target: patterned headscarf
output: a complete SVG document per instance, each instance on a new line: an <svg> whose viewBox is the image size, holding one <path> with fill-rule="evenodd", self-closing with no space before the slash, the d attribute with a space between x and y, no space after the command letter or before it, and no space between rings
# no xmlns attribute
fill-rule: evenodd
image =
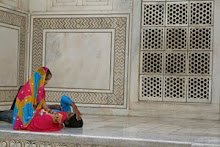
<svg viewBox="0 0 220 147"><path fill-rule="evenodd" d="M44 67L41 67L36 70L36 71L32 76L30 80L22 87L17 96L14 110L13 119L13 129L18 130L25 130L33 118L35 112L43 107L42 106L42 105L45 101L45 93L44 86L47 70L48 72L48 68Z"/></svg>

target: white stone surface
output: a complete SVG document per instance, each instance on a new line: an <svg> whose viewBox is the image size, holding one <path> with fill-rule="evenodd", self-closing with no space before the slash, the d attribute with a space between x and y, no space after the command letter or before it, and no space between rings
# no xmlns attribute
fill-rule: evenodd
<svg viewBox="0 0 220 147"><path fill-rule="evenodd" d="M220 85L220 67L219 69L220 61L220 40L219 42L220 36L220 20L218 16L220 15L220 1L215 1L215 5L214 10L215 10L214 19L214 40L213 47L214 45L213 54L213 71L212 88L212 95L213 103L219 104L219 120L220 118Z"/></svg>
<svg viewBox="0 0 220 147"><path fill-rule="evenodd" d="M219 62L220 52L219 48L220 44L219 40L220 36L220 22L218 18L220 10L220 1L215 1L214 16L215 16L214 21L214 37L213 60L213 66L212 93L211 97L212 101L212 104L196 103L188 103L166 102L161 102L141 101L138 99L139 95L138 88L139 88L138 84L139 78L138 73L139 75L139 53L141 46L140 34L141 30L140 31L141 17L141 1L133 1L133 13L132 32L132 43L130 61L131 65L131 69L130 71L131 75L130 80L130 87L129 94L130 92L129 115L133 116L158 117L165 118L169 117L174 118L180 118L203 119L207 119L220 120L220 91L219 93L220 85L220 73ZM143 0L147 2L158 1L160 0ZM169 1L175 1L171 0Z"/></svg>
<svg viewBox="0 0 220 147"><path fill-rule="evenodd" d="M38 1L34 0L29 0L29 6L30 12L38 12L36 11L41 12L42 12L46 11L47 1L45 0L36 0Z"/></svg>
<svg viewBox="0 0 220 147"><path fill-rule="evenodd" d="M20 0L19 4L19 8L26 11L29 11L29 0Z"/></svg>
<svg viewBox="0 0 220 147"><path fill-rule="evenodd" d="M17 7L19 6L19 0L0 0L0 3L3 3L10 6Z"/></svg>
<svg viewBox="0 0 220 147"><path fill-rule="evenodd" d="M132 29L131 40L131 44L129 54L129 65L130 69L128 72L130 73L128 78L129 88L127 89L128 93L128 108L122 110L118 109L106 108L92 108L91 110L91 105L82 105L84 113L97 114L127 115L127 111L129 108L129 115L151 117L160 117L167 118L165 117L180 118L208 119L220 120L220 91L219 93L220 86L220 70L219 66L220 62L220 26L220 21L218 18L220 14L220 0L215 0L214 5L215 5L214 12L214 26L213 59L213 66L212 70L213 74L212 79L212 83L211 104L195 103L186 104L188 103L162 102L153 102L147 101L143 102L138 100L139 94L139 61L140 53L139 55L140 47L140 37L141 29L140 31L141 21L141 0L113 0L112 3L111 9L104 9L104 7L100 8L100 4L94 7L90 6L86 8L86 6L82 9L82 0L77 0L78 5L73 3L77 1L75 0L71 1L67 0L54 0L54 6L48 4L46 0L30 0L30 13L34 14L35 12L40 13L44 16L44 13L49 13L53 15L55 13L62 13L64 16L71 13L72 14L74 13L86 15L93 13L98 14L105 14L108 18L108 14L115 13L129 13L132 19L130 25ZM57 67L52 70L53 74L53 78L49 86L54 87L62 85L63 87L68 86L71 88L83 87L84 88L98 88L102 86L106 88L107 83L100 83L104 77L98 79L99 83L87 85L84 83L80 83L79 86L76 81L80 79L82 81L83 75L77 75L74 77L69 77L65 79L62 72L57 70L64 65L68 67L73 65L67 65L60 61L58 61L64 64L59 64L59 68L56 64L50 63L52 67ZM165 0L143 0L149 2L165 2ZM166 0L176 2L179 0ZM7 0L0 0L0 2L5 2ZM77 76L81 77L78 79L72 79L78 77ZM46 60L50 59L46 55ZM72 63L76 59L71 59ZM60 77L55 77L57 73ZM64 56L66 56L70 58L69 54ZM74 72L72 69L71 71L73 74ZM102 107L97 105L95 107ZM69 71L66 68L65 71ZM61 81L57 81L58 78ZM51 2L53 0L48 0ZM10 0L11 2L14 0ZM55 39L56 37L51 39ZM92 83L91 81L88 82Z"/></svg>
<svg viewBox="0 0 220 147"><path fill-rule="evenodd" d="M208 147L220 147L220 125L219 121L202 120L192 120L172 119L167 118L163 119L157 118L135 117L104 116L96 115L82 115L84 123L83 128L65 128L59 132L46 133L38 132L20 131L12 130L11 124L3 122L0 122L0 138L7 141L12 140L18 140L25 143L25 141L34 143L39 144L43 144L47 143L48 146L54 143L66 144L66 146L74 146L73 144L79 144L83 146L113 146L136 147L148 146L151 147L193 147L197 146Z"/></svg>
<svg viewBox="0 0 220 147"><path fill-rule="evenodd" d="M0 77L0 86L4 86L9 87L17 86L17 82L18 66L18 59L19 41L19 30L14 28L7 27L0 24L0 45L1 43L0 50L0 70L1 68Z"/></svg>
<svg viewBox="0 0 220 147"><path fill-rule="evenodd" d="M29 0L0 0L0 4L1 3L7 6L13 7L15 9L20 9L25 11L29 11Z"/></svg>
<svg viewBox="0 0 220 147"><path fill-rule="evenodd" d="M114 11L123 12L129 12L129 14L132 10L132 6L133 0L104 0L100 1L96 0L97 1L91 0L46 0L29 0L30 6L30 12L34 13L37 12L53 12L66 13L71 12L78 13L79 11L82 13L86 12L84 13L92 12L92 13L96 12L101 13L100 11L105 11L110 12Z"/></svg>
<svg viewBox="0 0 220 147"><path fill-rule="evenodd" d="M46 33L45 61L45 65L50 68L53 73L53 80L49 83L48 87L57 88L79 89L92 90L110 90L112 83L112 63L111 63L113 55L112 52L114 44L112 44L112 32L98 31L82 31L80 32L50 32Z"/></svg>

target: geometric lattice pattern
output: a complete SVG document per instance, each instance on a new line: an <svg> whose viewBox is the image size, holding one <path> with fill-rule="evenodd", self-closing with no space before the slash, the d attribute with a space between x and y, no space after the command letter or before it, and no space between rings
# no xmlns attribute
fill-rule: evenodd
<svg viewBox="0 0 220 147"><path fill-rule="evenodd" d="M64 94L74 98L77 103L88 104L93 104L116 105L120 105L120 106L125 104L125 85L126 69L125 71L126 63L126 50L127 30L128 24L127 26L128 17L119 15L120 16L114 16L110 17L98 16L100 17L90 15L89 17L78 17L75 15L68 17L60 18L62 17L55 18L50 16L44 17L39 17L33 18L32 47L32 67L31 65L32 72L38 67L42 65L43 52L42 47L43 49L43 33L45 29L49 29L53 30L60 29L65 29L80 30L84 29L88 30L99 29L115 29L114 46L114 59L113 64L114 62L113 68L114 72L113 85L113 92L111 93L85 92L81 92L75 91L77 92L67 91L47 91L47 101L54 102L59 102L59 98Z"/></svg>
<svg viewBox="0 0 220 147"><path fill-rule="evenodd" d="M194 100L202 99L209 100L210 98L210 78L208 77L189 77L188 82L188 99L196 99Z"/></svg>
<svg viewBox="0 0 220 147"><path fill-rule="evenodd" d="M157 100L157 99L161 100L162 98L162 77L158 77L154 76L155 77L143 75L140 80L141 80L141 99L148 99Z"/></svg>
<svg viewBox="0 0 220 147"><path fill-rule="evenodd" d="M165 4L163 3L143 3L142 12L143 16L142 14L142 25L144 26L153 25L155 26L164 25L164 16Z"/></svg>
<svg viewBox="0 0 220 147"><path fill-rule="evenodd" d="M209 52L189 52L189 74L200 75L209 75L210 73L211 57L211 53Z"/></svg>
<svg viewBox="0 0 220 147"><path fill-rule="evenodd" d="M209 26L208 28L202 27L197 28L199 27L195 28L190 28L190 50L209 50L211 49L212 41L212 30Z"/></svg>
<svg viewBox="0 0 220 147"><path fill-rule="evenodd" d="M142 57L141 72L143 74L156 73L160 73L161 75L162 71L162 66L163 60L162 62L163 57L163 53L161 52L142 52Z"/></svg>
<svg viewBox="0 0 220 147"><path fill-rule="evenodd" d="M175 27L177 28L167 28L166 31L166 49L174 49L172 50L176 49L183 50L181 49L186 50L187 48L187 30L188 32L187 28L179 28Z"/></svg>
<svg viewBox="0 0 220 147"><path fill-rule="evenodd" d="M213 21L213 2L209 1L205 2L206 1L202 2L197 2L195 1L190 3L191 5L191 9L189 10L191 10L190 14L191 14L190 24L193 25L211 25Z"/></svg>
<svg viewBox="0 0 220 147"><path fill-rule="evenodd" d="M165 55L165 73L168 74L185 74L186 72L186 56L187 56L186 52L171 52L170 54L168 51Z"/></svg>
<svg viewBox="0 0 220 147"><path fill-rule="evenodd" d="M150 49L155 50L153 49L158 50L162 50L163 48L163 44L164 32L163 28L151 28L147 27L149 28L143 28L142 33L142 49L146 50Z"/></svg>
<svg viewBox="0 0 220 147"><path fill-rule="evenodd" d="M161 78L163 85L163 92L161 101L192 102L211 102L210 98L212 69L212 63L213 33L214 15L213 17L214 9L214 0L168 0L155 2L151 2L146 0L143 0L142 7L142 33L140 57L140 77L156 75ZM153 95L143 95L144 88L141 86L139 97L142 99L152 100L149 98ZM163 17L165 13L165 18L163 22L158 23L158 16ZM159 6L162 8L160 12L157 11ZM140 82L144 82L144 80L140 80ZM202 83L207 83L204 85L200 84Z"/></svg>
<svg viewBox="0 0 220 147"><path fill-rule="evenodd" d="M175 3L169 2L171 3L167 3L167 25L188 25L188 3Z"/></svg>
<svg viewBox="0 0 220 147"><path fill-rule="evenodd" d="M185 77L165 77L165 84L164 97L166 101L166 98L175 99L173 100L178 99L182 99L182 101L186 100L186 82Z"/></svg>

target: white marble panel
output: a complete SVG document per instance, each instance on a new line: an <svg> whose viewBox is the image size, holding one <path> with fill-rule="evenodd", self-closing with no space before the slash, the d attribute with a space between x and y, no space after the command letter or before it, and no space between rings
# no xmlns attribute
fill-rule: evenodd
<svg viewBox="0 0 220 147"><path fill-rule="evenodd" d="M20 0L19 3L19 8L26 11L29 11L29 0Z"/></svg>
<svg viewBox="0 0 220 147"><path fill-rule="evenodd" d="M0 23L0 70L1 68L0 77L0 86L10 87L15 86L17 86L17 80L18 70L17 66L18 62L18 57L19 39L19 30L14 28L10 28L2 25Z"/></svg>
<svg viewBox="0 0 220 147"><path fill-rule="evenodd" d="M10 8L10 9L19 11L20 12L27 13L29 10L29 1L31 0L0 0L0 6L2 6L6 8Z"/></svg>
<svg viewBox="0 0 220 147"><path fill-rule="evenodd" d="M47 0L47 7L48 11L63 11L86 10L104 10L112 10L112 1L114 0L104 0L100 1L88 0Z"/></svg>
<svg viewBox="0 0 220 147"><path fill-rule="evenodd" d="M95 5L93 6L98 5L102 5L100 6L108 5L109 1L110 0L95 1L97 0L83 0L83 5Z"/></svg>
<svg viewBox="0 0 220 147"><path fill-rule="evenodd" d="M19 0L0 0L0 3L3 3L10 6L17 7L19 6Z"/></svg>
<svg viewBox="0 0 220 147"><path fill-rule="evenodd" d="M91 14L89 13L94 12L102 14L104 10L105 11L110 12L108 11L114 12L124 12L130 13L132 12L132 8L133 0L29 0L30 6L29 8L30 12L34 13L35 12L56 12L68 14L71 13L82 13Z"/></svg>
<svg viewBox="0 0 220 147"><path fill-rule="evenodd" d="M36 0L38 1L34 0L29 0L29 11L32 12L43 12L47 10L46 6L47 8L47 1L45 0Z"/></svg>
<svg viewBox="0 0 220 147"><path fill-rule="evenodd" d="M113 55L112 50L113 46L112 31L90 31L88 30L65 32L61 30L59 31L56 30L56 32L45 32L45 47L44 51L45 55L45 60L43 64L50 68L53 74L53 78L47 87L54 88L64 89L93 90L111 90L113 77L112 68L112 63Z"/></svg>

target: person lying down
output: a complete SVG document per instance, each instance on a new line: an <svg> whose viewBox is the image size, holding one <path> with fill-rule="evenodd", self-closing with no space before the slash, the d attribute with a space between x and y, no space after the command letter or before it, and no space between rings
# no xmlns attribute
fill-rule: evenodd
<svg viewBox="0 0 220 147"><path fill-rule="evenodd" d="M55 113L49 113L43 109L41 109L36 112L32 120L28 126L24 129L21 128L21 130L37 131L44 132L56 131L60 131L63 127L62 123L66 120L67 116L67 113L62 111Z"/></svg>
<svg viewBox="0 0 220 147"><path fill-rule="evenodd" d="M52 112L48 112L43 109L38 109L40 110L36 111L34 116L28 127L24 128L20 127L19 130L23 130L36 131L43 132L60 131L63 127L63 126L71 128L79 128L83 127L83 121L81 117L81 114L74 102L71 98L65 95L63 95L60 99L60 105L48 105L49 108L53 110ZM13 119L13 114L15 102L15 99L10 110L8 110L0 111L0 121L5 121L11 123L12 123ZM18 124L18 126L22 126L20 125Z"/></svg>

